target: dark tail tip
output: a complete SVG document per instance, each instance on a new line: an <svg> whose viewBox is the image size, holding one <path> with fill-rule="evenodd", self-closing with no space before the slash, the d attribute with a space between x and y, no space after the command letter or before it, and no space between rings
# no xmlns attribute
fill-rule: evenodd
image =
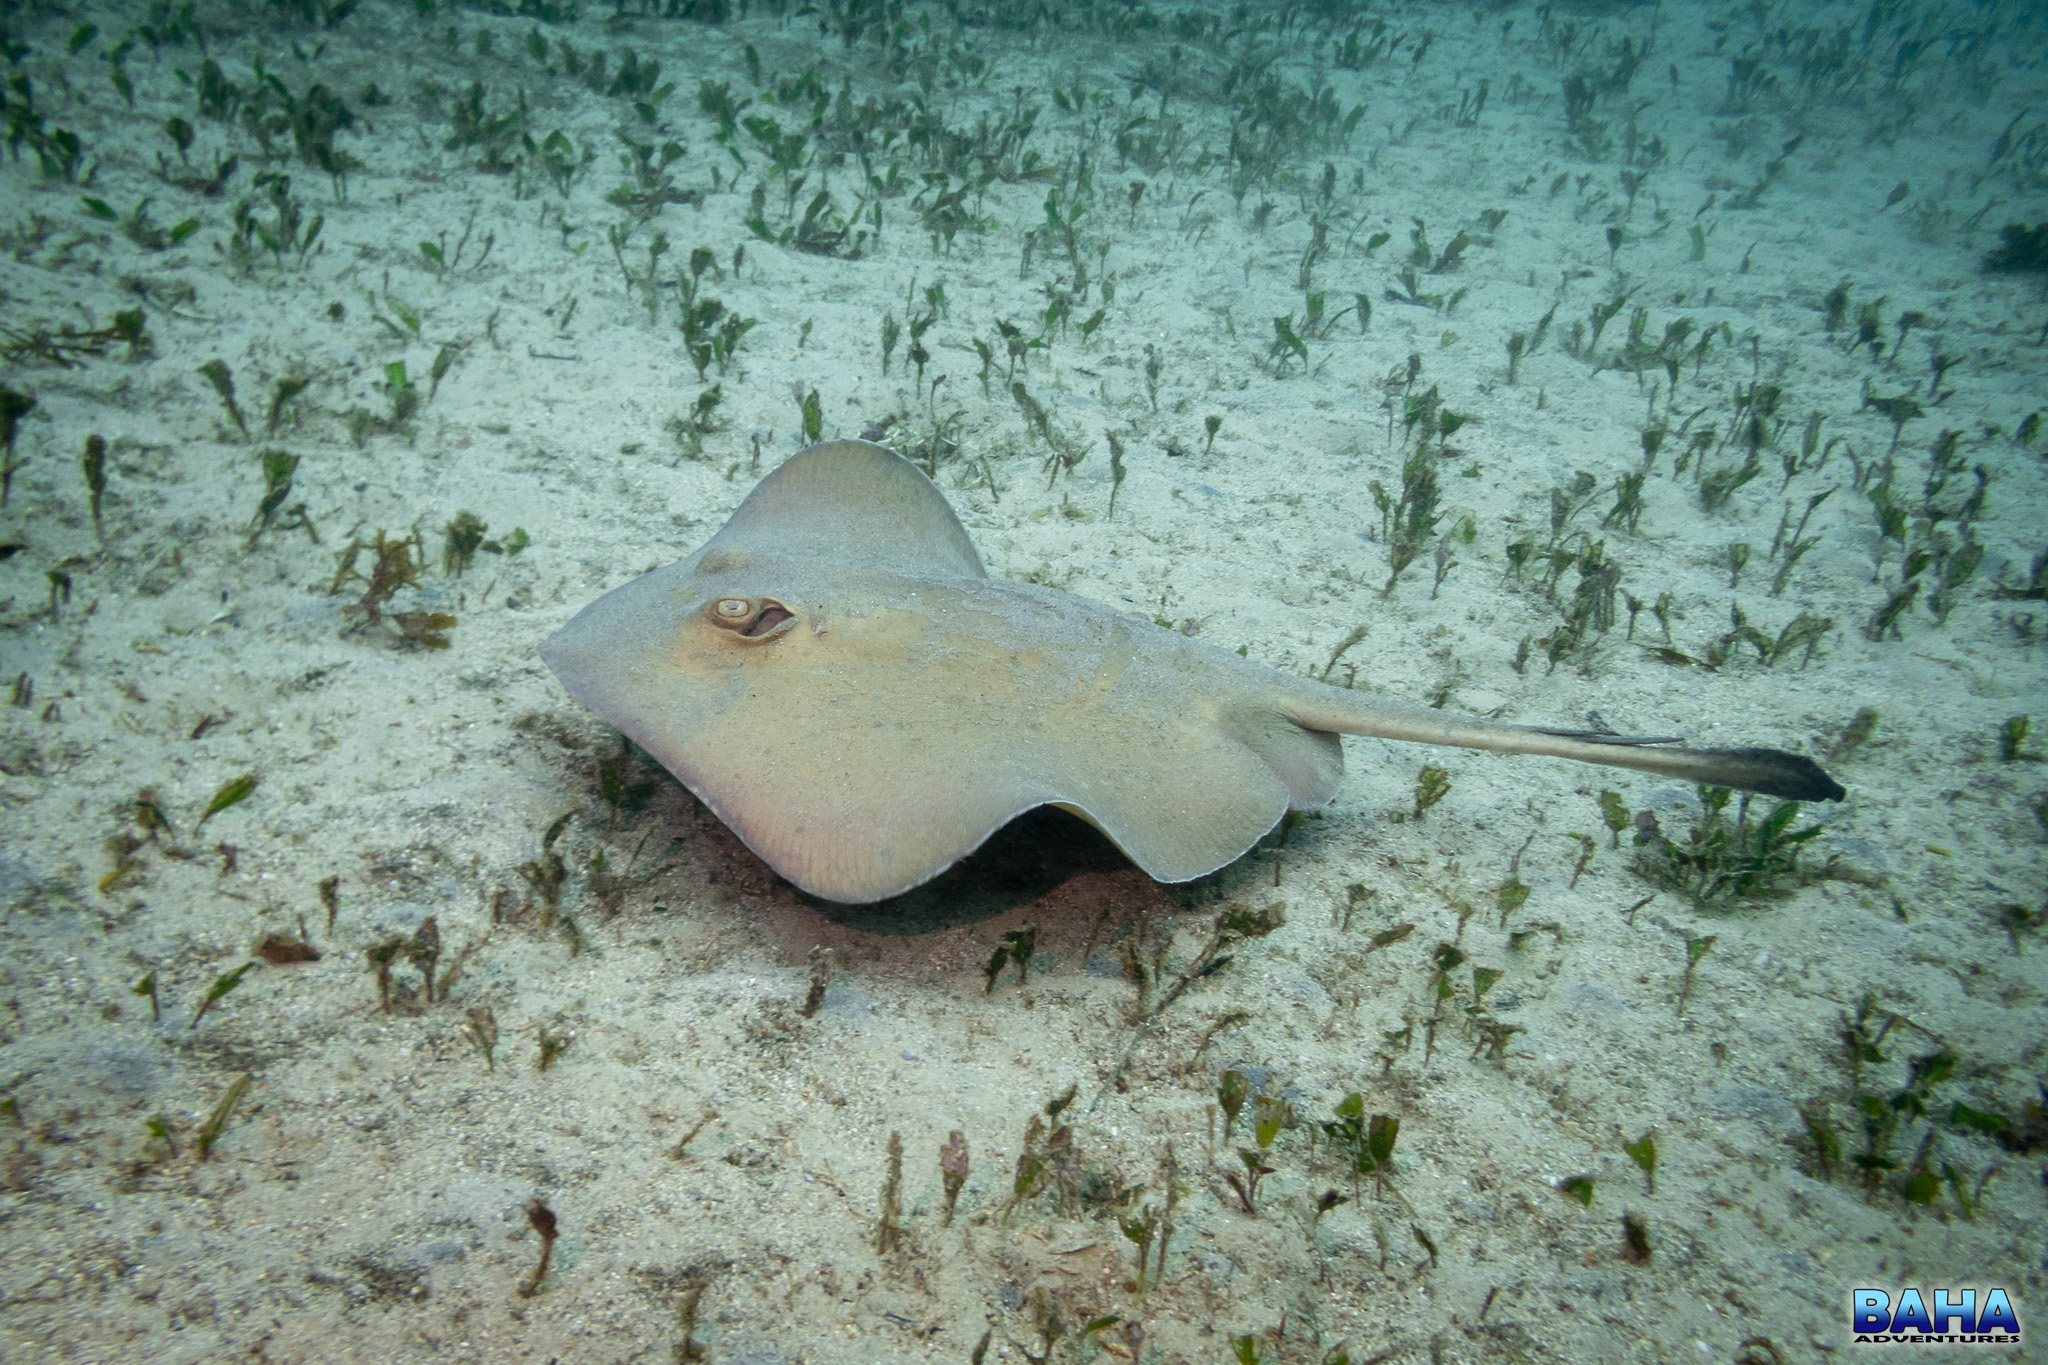
<svg viewBox="0 0 2048 1365"><path fill-rule="evenodd" d="M1842 800L1847 791L1810 758L1778 750L1750 748L1716 751L1716 757L1726 762L1727 768L1724 784L1739 789L1795 801Z"/></svg>

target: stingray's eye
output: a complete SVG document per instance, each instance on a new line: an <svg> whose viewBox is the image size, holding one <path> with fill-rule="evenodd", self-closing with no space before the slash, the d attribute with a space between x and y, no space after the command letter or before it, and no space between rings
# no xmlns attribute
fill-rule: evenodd
<svg viewBox="0 0 2048 1365"><path fill-rule="evenodd" d="M717 601L714 605L714 613L723 623L736 624L744 621L752 615L754 610L753 604L746 599L734 598L725 598Z"/></svg>

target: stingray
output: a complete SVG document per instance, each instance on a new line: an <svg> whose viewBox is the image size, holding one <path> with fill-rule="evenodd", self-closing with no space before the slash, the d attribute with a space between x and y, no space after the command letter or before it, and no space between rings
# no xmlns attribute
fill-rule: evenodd
<svg viewBox="0 0 2048 1365"><path fill-rule="evenodd" d="M1809 758L1766 748L1682 748L1670 740L1519 726L1404 703L1286 673L1067 591L990 577L951 505L917 467L879 444L838 440L806 448L764 478L701 550L598 597L539 647L567 691L664 765L773 869L801 889L834 902L867 903L902 893L938 875L1028 809L1056 805L1093 823L1151 878L1172 883L1204 876L1243 855L1289 811L1329 803L1343 774L1342 734L1569 758L1796 800L1840 799L1845 791Z"/></svg>

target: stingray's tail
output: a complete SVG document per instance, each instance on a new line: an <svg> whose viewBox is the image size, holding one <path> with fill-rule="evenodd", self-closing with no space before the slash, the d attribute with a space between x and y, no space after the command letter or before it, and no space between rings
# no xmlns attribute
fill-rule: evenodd
<svg viewBox="0 0 2048 1365"><path fill-rule="evenodd" d="M1701 783L1800 801L1843 799L1846 790L1810 758L1768 748L1682 748L1674 738L1629 737L1578 730L1523 727L1388 700L1345 689L1317 688L1314 692L1289 696L1281 708L1296 725L1312 730L1516 753L1539 754L1644 771Z"/></svg>

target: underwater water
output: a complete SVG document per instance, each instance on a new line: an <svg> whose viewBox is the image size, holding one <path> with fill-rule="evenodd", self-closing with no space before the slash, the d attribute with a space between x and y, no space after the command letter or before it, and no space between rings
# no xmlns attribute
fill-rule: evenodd
<svg viewBox="0 0 2048 1365"><path fill-rule="evenodd" d="M2005 1293L2030 1359L2048 1252L2048 887L2048 671L2048 15L2023 3L1040 3L161 0L0 6L8 154L0 163L0 1003L0 1357L10 1361L1532 1361L1800 1361L1855 1352L1852 1293ZM590 601L702 547L761 479L815 440L884 443L926 471L994 578L1063 592L1301 679L1500 722L1785 750L1820 763L1847 797L1795 804L1556 758L1350 737L1334 794L1207 876L1158 883L1080 819L1041 808L908 894L856 906L802 894L713 813L765 754L843 774L856 756L908 827L945 821L889 763L965 764L960 692L903 686L858 714L913 739L881 750L808 704L722 736L723 784L693 793L569 694L536 650ZM1241 794L1234 769L1167 761L1168 719L1061 735L1065 753L1132 756L1127 795L1169 829ZM973 721L979 763L1063 710L1036 694ZM672 696L652 666L626 680L635 700Z"/></svg>

